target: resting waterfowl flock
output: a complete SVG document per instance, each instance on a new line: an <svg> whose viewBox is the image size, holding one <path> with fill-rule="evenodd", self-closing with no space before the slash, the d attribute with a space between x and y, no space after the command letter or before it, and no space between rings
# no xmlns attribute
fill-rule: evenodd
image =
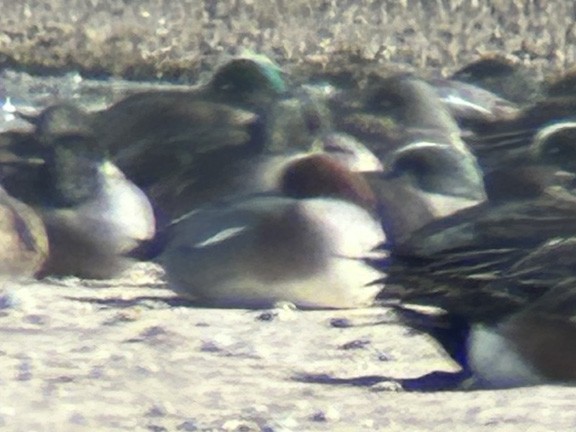
<svg viewBox="0 0 576 432"><path fill-rule="evenodd" d="M411 74L376 75L343 88L326 80L300 85L292 84L279 66L263 56L247 53L222 65L204 85L180 91L151 91L130 95L101 111L88 112L68 102L48 107L36 117L27 116L32 129L0 133L0 236L4 245L0 274L7 277L79 276L86 278L110 278L130 266L142 246L154 244L153 258L164 268L168 287L199 306L261 308L288 301L302 308L358 308L382 302L392 306L401 322L432 336L462 368L455 378L437 388L505 387L576 381L574 338L576 208L574 146L576 107L570 75L548 86L532 80L528 71L501 58L485 58L458 71L448 79L423 79ZM417 388L425 378L398 380L408 389Z"/></svg>

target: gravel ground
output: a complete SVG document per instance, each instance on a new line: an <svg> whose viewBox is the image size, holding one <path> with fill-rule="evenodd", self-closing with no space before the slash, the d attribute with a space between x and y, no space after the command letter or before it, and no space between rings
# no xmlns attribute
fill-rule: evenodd
<svg viewBox="0 0 576 432"><path fill-rule="evenodd" d="M395 324L387 311L377 308L353 311L250 311L193 308L180 302L163 285L160 272L153 265L140 265L118 280L97 282L76 280L6 283L0 291L0 429L10 431L179 431L330 431L389 430L432 431L459 430L528 431L572 430L576 424L575 388L546 386L502 391L415 393L302 383L292 379L298 373L324 373L342 377L375 374L412 378L436 369L452 370L455 366L442 357L429 340ZM86 77L112 76L143 80L160 78L193 83L227 55L247 48L267 54L295 73L332 68L368 69L392 66L417 70L424 74L444 75L485 54L507 55L526 64L539 76L552 76L571 67L575 57L575 7L572 2L547 0L469 1L449 0L343 1L246 1L146 0L31 0L24 2L0 0L0 61L3 66L34 73L79 72ZM336 328L329 323L339 317L355 324L349 328ZM4 72L0 79L11 78L10 94L14 94L14 74ZM383 320L392 322L377 327L363 325Z"/></svg>

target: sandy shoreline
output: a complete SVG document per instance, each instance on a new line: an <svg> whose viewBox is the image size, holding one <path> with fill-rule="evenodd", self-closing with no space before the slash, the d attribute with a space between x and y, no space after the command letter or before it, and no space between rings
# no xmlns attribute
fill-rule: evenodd
<svg viewBox="0 0 576 432"><path fill-rule="evenodd" d="M141 431L266 431L445 430L450 427L456 430L569 430L576 422L572 401L576 395L575 388L547 386L497 391L414 393L304 383L292 379L299 374L326 374L344 378L365 375L415 377L433 370L454 370L454 365L443 358L429 340L394 323L389 313L381 308L344 311L296 311L292 310L256 311L195 308L181 303L157 280L157 270L150 265L141 265L121 281L89 283L71 279L60 282L39 282L5 285L0 313L0 384L1 388L0 429L14 431L136 430ZM344 329L330 324L335 319L347 319L353 326ZM377 326L365 325L385 320L390 323Z"/></svg>

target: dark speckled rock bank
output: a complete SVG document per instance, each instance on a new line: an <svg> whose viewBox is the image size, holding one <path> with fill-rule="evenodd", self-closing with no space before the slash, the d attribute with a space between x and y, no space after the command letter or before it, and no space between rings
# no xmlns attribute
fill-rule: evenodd
<svg viewBox="0 0 576 432"><path fill-rule="evenodd" d="M24 2L0 0L0 65L19 66L31 71L78 70L88 75L110 74L139 79L160 78L193 80L202 72L211 70L222 54L248 48L301 68L345 67L350 62L358 64L372 62L408 65L422 71L451 71L485 53L506 54L530 64L538 73L549 74L571 66L576 54L571 47L576 39L576 29L573 23L575 5L571 2L545 0L473 2L457 0L436 1L412 0L340 2L332 0L316 1L274 2L194 0L154 1L93 0L89 2L77 0L36 0Z"/></svg>

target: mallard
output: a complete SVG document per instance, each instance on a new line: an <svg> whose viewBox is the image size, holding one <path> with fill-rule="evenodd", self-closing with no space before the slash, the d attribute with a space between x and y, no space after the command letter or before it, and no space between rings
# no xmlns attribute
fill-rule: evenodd
<svg viewBox="0 0 576 432"><path fill-rule="evenodd" d="M238 171L242 175L250 172L249 166L258 165L260 160L292 152L308 152L316 139L331 132L331 115L320 94L313 85L293 90L288 88L279 68L264 57L248 53L232 59L216 70L208 83L193 89L178 91L152 91L129 96L106 109L91 115L94 129L98 132L99 140L109 153L112 161L133 181L146 192L158 213L169 220L180 216L201 204L221 197L217 190L224 190Z"/></svg>

